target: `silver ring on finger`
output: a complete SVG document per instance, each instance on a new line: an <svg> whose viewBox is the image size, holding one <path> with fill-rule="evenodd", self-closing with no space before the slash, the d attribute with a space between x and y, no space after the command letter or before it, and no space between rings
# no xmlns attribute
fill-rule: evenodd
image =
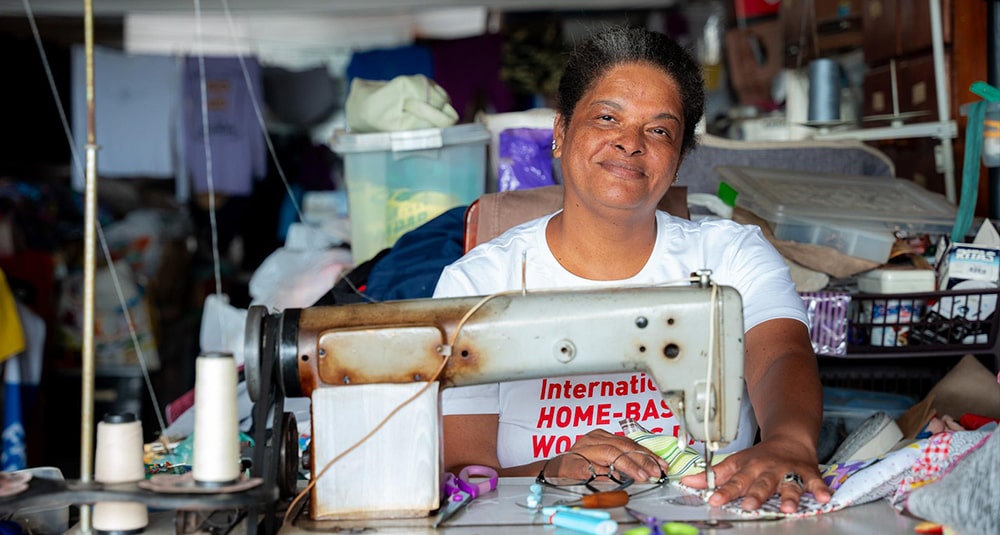
<svg viewBox="0 0 1000 535"><path fill-rule="evenodd" d="M785 474L781 482L796 484L800 489L804 489L804 481L801 475L795 472L791 471Z"/></svg>

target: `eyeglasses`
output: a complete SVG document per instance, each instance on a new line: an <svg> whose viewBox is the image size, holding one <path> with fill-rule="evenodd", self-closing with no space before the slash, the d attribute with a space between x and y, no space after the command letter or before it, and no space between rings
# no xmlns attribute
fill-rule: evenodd
<svg viewBox="0 0 1000 535"><path fill-rule="evenodd" d="M536 478L536 482L542 485L582 495L586 494L581 488L594 492L630 489L630 496L634 497L659 488L668 481L668 474L659 466L659 458L647 451L636 450L622 453L610 463L606 472L599 472L588 458L576 452L568 452L547 460ZM656 466L659 472L658 477L651 477L646 481L638 481L627 475L626 471L635 471L642 467L647 468L651 466ZM558 474L588 474L583 477L562 476ZM601 479L606 479L608 483L602 484ZM547 469L551 475L546 475Z"/></svg>

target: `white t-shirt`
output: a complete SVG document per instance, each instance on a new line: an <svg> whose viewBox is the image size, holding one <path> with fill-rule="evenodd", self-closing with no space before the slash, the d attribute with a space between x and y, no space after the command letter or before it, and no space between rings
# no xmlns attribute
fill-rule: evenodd
<svg viewBox="0 0 1000 535"><path fill-rule="evenodd" d="M756 226L741 225L728 220L689 221L657 211L657 239L649 259L638 275L619 281L597 281L581 278L565 270L550 252L544 233L552 214L524 223L477 247L444 269L434 292L435 297L483 295L522 288L522 254L526 268L524 282L527 290L538 289L651 285L688 279L696 270L709 269L715 283L735 288L742 296L745 331L764 321L779 318L793 318L808 324L804 306L790 278L788 266ZM566 452L579 436L598 428L620 434L619 419L632 416L651 432L677 434L680 425L650 377L643 373L621 373L513 381L497 384L449 388L442 391L442 414L499 414L497 456L502 467L518 466ZM734 451L751 446L758 428L747 395L743 397L737 438L722 451Z"/></svg>

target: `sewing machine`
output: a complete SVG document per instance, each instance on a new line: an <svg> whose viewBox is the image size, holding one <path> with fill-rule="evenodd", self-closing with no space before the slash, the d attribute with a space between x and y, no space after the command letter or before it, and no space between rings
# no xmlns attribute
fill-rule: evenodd
<svg viewBox="0 0 1000 535"><path fill-rule="evenodd" d="M708 443L708 453L735 438L743 392L743 329L741 296L733 288L712 285L706 273L693 285L574 291L510 292L487 297L424 299L287 310L273 314L258 306L249 308L246 328L245 371L250 398L257 402L254 413L257 444L265 444L263 430L270 420L276 447L255 449L254 471L266 480L276 481L286 495L294 489L294 463L285 458L294 444L282 409L284 397L308 397L312 400L310 469L315 480L331 460L342 455L317 482L311 493L310 514L313 519L425 517L438 506L441 466L438 388L535 378L629 371L647 371L683 424L684 433ZM346 454L356 440L367 434L396 407L410 401L370 439Z"/></svg>

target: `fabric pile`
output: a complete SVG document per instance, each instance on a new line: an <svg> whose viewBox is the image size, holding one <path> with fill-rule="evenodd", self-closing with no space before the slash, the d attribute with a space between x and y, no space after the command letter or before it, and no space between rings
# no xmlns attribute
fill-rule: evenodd
<svg viewBox="0 0 1000 535"><path fill-rule="evenodd" d="M884 499L896 510L946 527L954 533L963 535L1000 532L1000 503L995 498L1000 492L1000 433L995 424L973 431L945 431L914 442L904 447L875 458L821 466L824 479L834 492L831 502L822 505L810 494L804 494L796 513L782 513L780 496L775 494L757 511L743 511L741 498L722 506L725 510L749 517L806 517L823 514ZM677 484L682 488L705 497L706 492Z"/></svg>

